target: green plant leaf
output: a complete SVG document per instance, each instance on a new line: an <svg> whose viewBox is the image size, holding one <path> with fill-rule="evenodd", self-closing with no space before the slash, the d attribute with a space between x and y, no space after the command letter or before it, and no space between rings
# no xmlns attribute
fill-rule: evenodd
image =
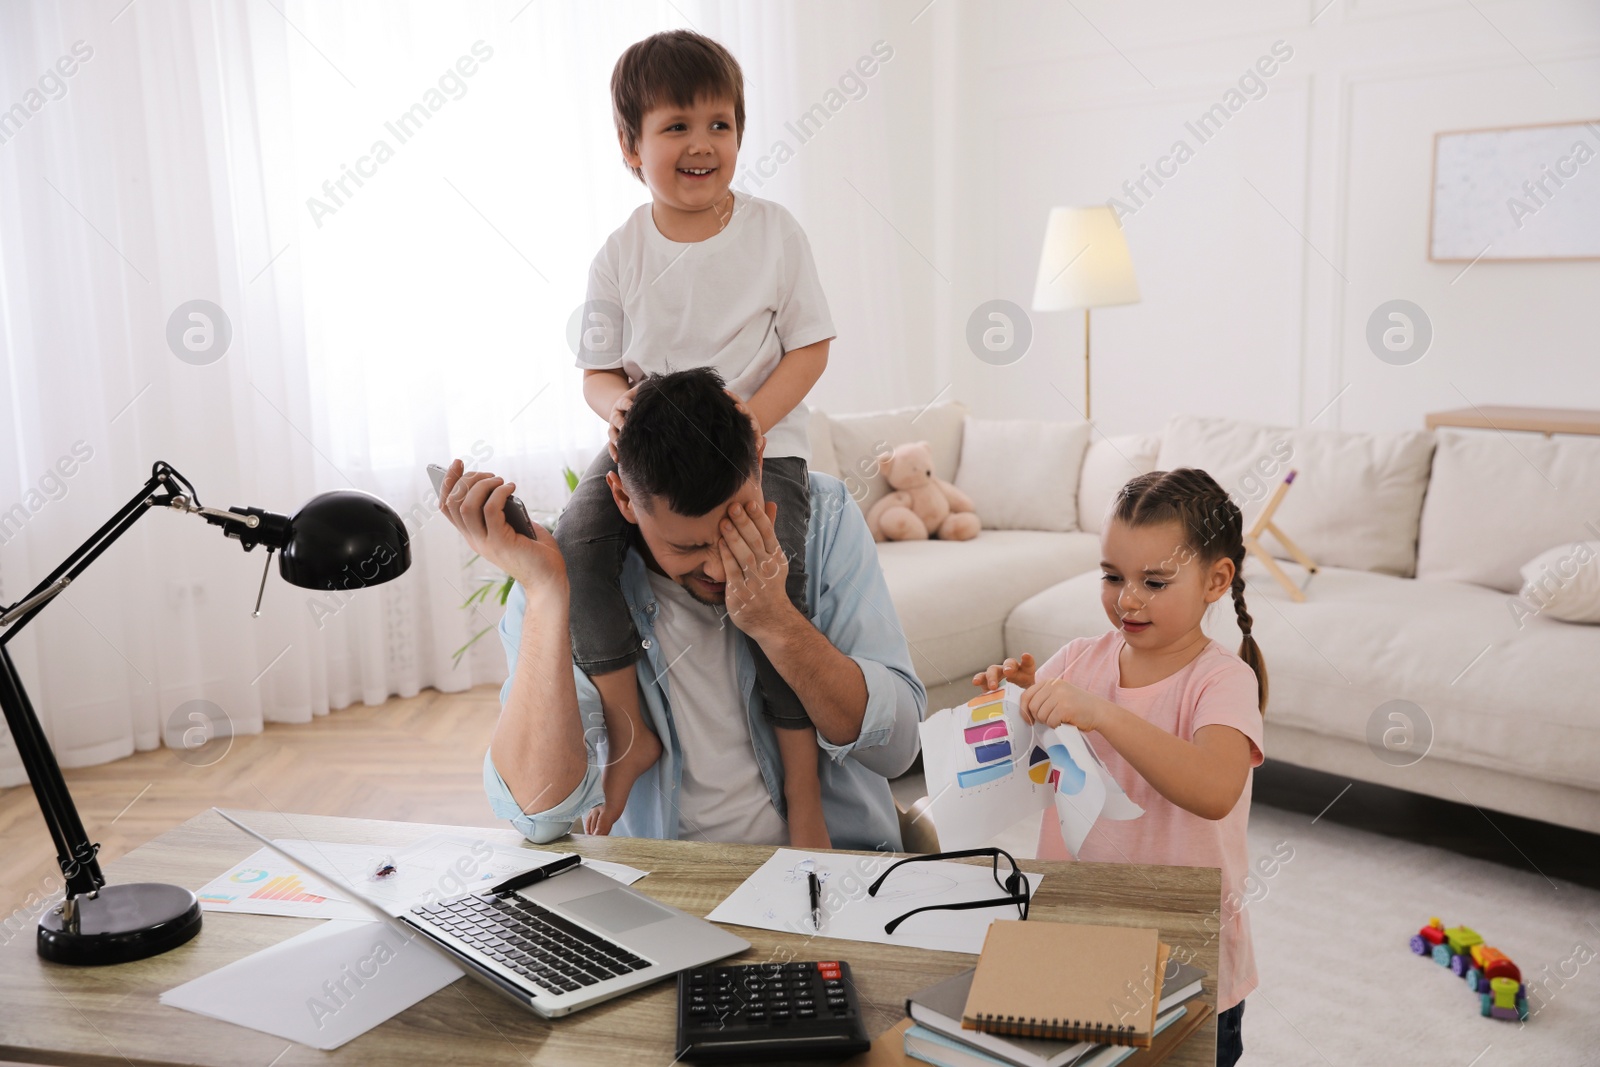
<svg viewBox="0 0 1600 1067"><path fill-rule="evenodd" d="M453 653L453 667L458 666L461 659L472 645L490 631L495 629L497 624L492 624L475 633L467 642Z"/></svg>

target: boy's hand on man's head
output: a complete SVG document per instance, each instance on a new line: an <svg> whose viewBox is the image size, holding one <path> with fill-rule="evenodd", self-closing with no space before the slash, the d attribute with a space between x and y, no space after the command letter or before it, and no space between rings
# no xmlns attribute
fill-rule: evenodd
<svg viewBox="0 0 1600 1067"><path fill-rule="evenodd" d="M627 413L632 407L635 395L639 386L635 385L620 395L614 403L608 418L608 447L611 458L615 462L618 457L617 447L619 436L625 422Z"/></svg>
<svg viewBox="0 0 1600 1067"><path fill-rule="evenodd" d="M756 436L758 446L764 438L764 429L754 412L741 396L730 389L724 389L728 396L734 400L737 410L750 420Z"/></svg>

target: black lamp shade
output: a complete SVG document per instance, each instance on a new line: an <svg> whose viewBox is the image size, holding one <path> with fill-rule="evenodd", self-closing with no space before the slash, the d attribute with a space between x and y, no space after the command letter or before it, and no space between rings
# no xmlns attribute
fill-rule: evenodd
<svg viewBox="0 0 1600 1067"><path fill-rule="evenodd" d="M410 566L409 536L401 517L378 496L358 490L336 490L314 496L291 518L288 539L280 554L280 575L291 584L310 589L352 590L385 583L403 574Z"/></svg>

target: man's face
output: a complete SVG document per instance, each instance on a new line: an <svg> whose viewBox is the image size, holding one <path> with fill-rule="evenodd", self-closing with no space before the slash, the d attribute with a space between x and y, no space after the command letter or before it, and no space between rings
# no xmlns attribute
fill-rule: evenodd
<svg viewBox="0 0 1600 1067"><path fill-rule="evenodd" d="M681 211L703 211L721 202L727 193L735 172L739 141L732 100L699 98L689 109L670 105L653 108L642 117L637 152L629 152L624 142L624 154L630 164L639 168L655 199Z"/></svg>
<svg viewBox="0 0 1600 1067"><path fill-rule="evenodd" d="M721 538L720 523L728 514L729 505L742 504L748 513L760 513L765 507L758 470L733 496L707 514L696 517L683 516L673 511L664 499L651 500L649 507L641 506L629 497L616 472L608 473L607 479L619 508L626 519L638 526L641 537L659 570L682 587L697 601L712 606L724 606L726 577L718 544Z"/></svg>

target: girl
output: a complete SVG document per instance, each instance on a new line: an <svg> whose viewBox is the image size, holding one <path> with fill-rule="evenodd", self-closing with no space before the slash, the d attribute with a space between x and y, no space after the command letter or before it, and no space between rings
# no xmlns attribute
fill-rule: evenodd
<svg viewBox="0 0 1600 1067"><path fill-rule="evenodd" d="M1220 867L1222 875L1221 927L1217 1064L1231 1067L1242 1053L1241 1022L1244 998L1258 982L1246 916L1240 904L1248 868L1246 829L1253 767L1261 765L1267 674L1244 601L1242 515L1209 473L1186 468L1136 477L1119 492L1102 533L1102 605L1114 628L1100 637L1074 639L1036 670L1029 654L974 675L973 684L991 690L1007 680L1025 688L1020 707L1025 720L1048 726L1076 725L1130 798L1146 810L1141 818L1124 822L1101 820L1085 840L1079 860ZM1244 638L1237 656L1208 639L1201 626L1208 606L1229 594ZM1056 820L1047 812L1041 826L1038 857L1070 860Z"/></svg>

